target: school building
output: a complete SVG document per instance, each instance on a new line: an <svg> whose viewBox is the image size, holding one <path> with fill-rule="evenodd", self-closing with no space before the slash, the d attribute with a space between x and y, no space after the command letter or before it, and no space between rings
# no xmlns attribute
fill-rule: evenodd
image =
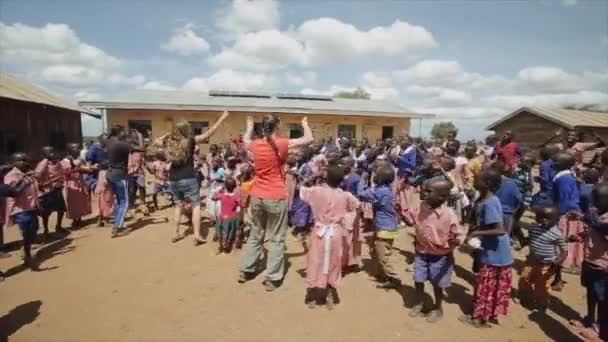
<svg viewBox="0 0 608 342"><path fill-rule="evenodd" d="M494 131L500 138L507 130L511 130L515 134L515 139L525 151L533 151L538 150L540 145L547 141L559 129L564 130L564 136L568 130L575 130L584 133L586 142L593 139L592 132L595 132L608 142L608 113L588 111L553 108L535 107L522 107L488 126L487 130ZM562 142L557 139L553 142Z"/></svg>
<svg viewBox="0 0 608 342"><path fill-rule="evenodd" d="M0 162L6 161L11 154L17 152L25 152L35 159L40 158L40 151L43 146L50 145L61 151L65 149L67 143L74 142L78 143L82 142L81 113L98 117L100 116L89 109L81 107L77 104L54 95L42 88L7 74L0 74L0 110L2 123L0 127Z"/></svg>
<svg viewBox="0 0 608 342"><path fill-rule="evenodd" d="M86 101L79 104L99 109L103 116L104 128L119 124L139 131L147 137L156 137L170 130L174 122L181 119L189 120L196 134L204 131L218 119L224 109L230 111L231 115L211 138L209 143L219 143L236 137L245 132L246 116L253 116L258 130L264 113L277 113L281 121L281 135L292 138L299 137L302 133L300 123L302 117L306 116L316 139L341 136L357 139L367 138L371 140L382 138L390 138L409 133L413 118L420 120L434 115L414 113L405 109L398 105L386 101L336 98L327 96L315 96L296 94L275 94L244 92L210 91L209 93L178 91L136 90L112 99L100 101Z"/></svg>

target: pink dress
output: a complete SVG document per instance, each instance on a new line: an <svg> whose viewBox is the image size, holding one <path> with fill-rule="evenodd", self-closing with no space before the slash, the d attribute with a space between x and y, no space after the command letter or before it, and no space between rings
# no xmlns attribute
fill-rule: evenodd
<svg viewBox="0 0 608 342"><path fill-rule="evenodd" d="M52 162L47 159L44 159L38 163L34 171L34 174L37 180L40 185L40 191L39 195L42 196L50 192L55 189L63 187L63 179L65 172L63 169L63 166L61 162ZM49 181L53 179L57 180L49 185Z"/></svg>
<svg viewBox="0 0 608 342"><path fill-rule="evenodd" d="M99 215L100 217L104 218L108 218L113 217L115 208L114 195L108 182L106 178L106 169L99 172L98 180L95 189L94 194L96 199Z"/></svg>
<svg viewBox="0 0 608 342"><path fill-rule="evenodd" d="M306 280L309 287L326 288L328 284L335 288L339 286L341 279L344 232L349 229L345 217L355 212L359 201L351 194L340 189L334 189L327 186L315 186L313 187L300 189L300 198L311 206L315 219L315 224L309 237L309 250L307 256L307 263Z"/></svg>
<svg viewBox="0 0 608 342"><path fill-rule="evenodd" d="M83 175L80 171L80 164L83 162L78 159L72 161L65 159L61 162L65 172L65 177L64 196L67 206L67 214L70 219L79 219L87 215L91 214L91 206L90 195L86 185L83 179Z"/></svg>
<svg viewBox="0 0 608 342"><path fill-rule="evenodd" d="M1 213L6 216L6 220L10 225L12 223L11 217L19 213L38 209L38 183L34 177L26 176L23 172L16 168L14 168L6 174L4 178L4 184L14 187L23 180L27 184L17 198L6 197L6 204L5 213Z"/></svg>

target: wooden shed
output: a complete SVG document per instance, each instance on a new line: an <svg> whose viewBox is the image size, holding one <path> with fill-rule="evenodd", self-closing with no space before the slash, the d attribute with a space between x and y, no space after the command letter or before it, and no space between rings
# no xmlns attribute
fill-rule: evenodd
<svg viewBox="0 0 608 342"><path fill-rule="evenodd" d="M595 131L608 143L608 113L589 111L551 108L529 107L522 107L488 126L487 130L494 131L498 136L502 136L507 130L511 130L515 134L515 139L525 151L529 152L538 150L539 146L549 139L558 129L569 130L575 130L584 133L584 139L589 140L593 139L592 131Z"/></svg>
<svg viewBox="0 0 608 342"><path fill-rule="evenodd" d="M6 161L13 152L25 152L35 159L39 157L41 146L50 145L61 151L65 149L66 144L70 142L82 142L81 113L99 117L97 114L76 104L53 95L39 87L9 75L0 74L0 118L2 122L0 126L0 162Z"/></svg>

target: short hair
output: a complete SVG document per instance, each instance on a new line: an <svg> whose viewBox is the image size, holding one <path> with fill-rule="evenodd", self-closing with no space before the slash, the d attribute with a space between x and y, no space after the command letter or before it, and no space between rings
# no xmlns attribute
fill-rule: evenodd
<svg viewBox="0 0 608 342"><path fill-rule="evenodd" d="M488 189L489 190L494 193L500 188L502 181L502 177L501 173L497 170L493 168L487 168L481 175L481 181L486 184L486 185Z"/></svg>
<svg viewBox="0 0 608 342"><path fill-rule="evenodd" d="M236 180L232 177L228 177L230 178L227 178L224 184L225 187L227 191L232 192L233 192L237 185Z"/></svg>
<svg viewBox="0 0 608 342"><path fill-rule="evenodd" d="M329 186L333 188L336 188L340 186L344 178L344 168L338 165L329 165L326 172L326 181Z"/></svg>
<svg viewBox="0 0 608 342"><path fill-rule="evenodd" d="M394 167L387 165L379 167L376 171L375 176L375 183L378 185L387 185L391 184L394 181L395 175Z"/></svg>

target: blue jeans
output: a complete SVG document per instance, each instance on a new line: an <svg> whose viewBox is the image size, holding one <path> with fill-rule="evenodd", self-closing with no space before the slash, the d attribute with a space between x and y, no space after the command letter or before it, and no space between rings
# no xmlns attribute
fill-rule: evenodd
<svg viewBox="0 0 608 342"><path fill-rule="evenodd" d="M117 206L115 212L114 224L114 228L119 230L123 229L124 223L129 206L129 188L127 179L112 180L108 179L108 181L114 194L115 194L117 201Z"/></svg>

